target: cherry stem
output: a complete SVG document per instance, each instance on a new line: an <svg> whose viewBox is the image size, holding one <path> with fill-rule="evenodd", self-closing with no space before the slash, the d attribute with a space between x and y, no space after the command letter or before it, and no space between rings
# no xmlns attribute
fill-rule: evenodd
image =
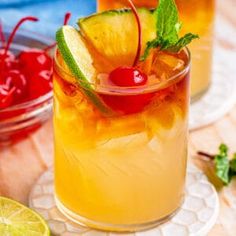
<svg viewBox="0 0 236 236"><path fill-rule="evenodd" d="M38 21L38 18L30 16L26 17L25 17L20 20L16 25L11 33L7 42L7 44L5 48L5 55L6 55L14 38L15 35L20 26L26 21L31 21L35 22Z"/></svg>
<svg viewBox="0 0 236 236"><path fill-rule="evenodd" d="M139 60L141 52L142 35L141 24L139 16L137 10L132 1L133 0L127 0L136 19L137 24L138 28L138 44L137 49L136 56L134 60L133 66L134 68L137 64Z"/></svg>
<svg viewBox="0 0 236 236"><path fill-rule="evenodd" d="M2 43L2 46L4 46L5 42L5 37L3 31L3 26L1 18L0 20L0 39Z"/></svg>
<svg viewBox="0 0 236 236"><path fill-rule="evenodd" d="M69 12L67 12L64 17L64 20L63 25L67 25L71 17L71 13ZM43 50L46 52L50 50L56 46L58 44L56 42L54 43L51 45L50 45Z"/></svg>
<svg viewBox="0 0 236 236"><path fill-rule="evenodd" d="M203 156L208 158L209 159L214 160L215 156L216 155L212 155L205 152L199 151L196 153L200 156Z"/></svg>
<svg viewBox="0 0 236 236"><path fill-rule="evenodd" d="M64 21L63 25L67 25L71 17L71 13L69 12L68 12L65 14Z"/></svg>

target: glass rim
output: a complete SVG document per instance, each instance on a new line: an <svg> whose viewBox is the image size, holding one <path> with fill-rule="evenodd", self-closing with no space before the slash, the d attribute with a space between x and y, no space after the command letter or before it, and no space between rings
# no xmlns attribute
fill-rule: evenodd
<svg viewBox="0 0 236 236"><path fill-rule="evenodd" d="M124 94L124 90L130 90L130 93L126 91L126 95L134 94L135 91L139 93L149 93L152 91L156 91L164 88L170 86L170 83L175 81L182 77L189 72L191 64L191 53L188 47L184 47L184 51L186 52L187 58L188 59L186 64L182 70L172 76L171 76L163 81L158 82L150 85L139 86L127 87L123 87L112 85L97 85L96 83L92 82L88 82L89 85L93 88L95 88L95 91L104 94L112 94ZM72 81L75 80L79 86L83 87L85 89L83 85L80 84L73 73L68 73L59 62L58 59L58 47L57 47L54 54L54 62L53 70L54 70L62 77L64 77L60 74L64 74L69 77L73 78ZM66 80L65 81L69 83L73 84L75 83ZM97 87L99 90L96 89Z"/></svg>
<svg viewBox="0 0 236 236"><path fill-rule="evenodd" d="M0 116L1 114L2 113L16 111L22 109L26 109L32 107L33 107L49 100L52 99L53 95L53 91L51 91L35 99L25 102L3 109L0 110Z"/></svg>
<svg viewBox="0 0 236 236"><path fill-rule="evenodd" d="M51 37L38 32L39 31L34 31L27 29L23 28L23 29L21 28L17 30L16 38L17 36L18 35L27 36L27 37L35 39L43 40L45 44L49 45L55 43L55 40ZM13 26L11 26L8 24L4 24L3 34L4 32L9 33L11 33L11 31L13 28ZM14 45L14 41L13 39L13 43Z"/></svg>
<svg viewBox="0 0 236 236"><path fill-rule="evenodd" d="M43 117L49 117L51 114L53 104L52 100L48 100L35 109L32 110L25 113L2 120L0 124L0 133L1 135L7 133L13 132L19 130L23 128L27 128L36 123L38 123L42 121L43 120L47 120Z"/></svg>

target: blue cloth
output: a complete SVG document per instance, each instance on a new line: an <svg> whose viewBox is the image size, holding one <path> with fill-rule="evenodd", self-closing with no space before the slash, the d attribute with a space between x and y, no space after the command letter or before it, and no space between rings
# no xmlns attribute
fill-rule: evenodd
<svg viewBox="0 0 236 236"><path fill-rule="evenodd" d="M96 11L96 0L0 0L0 18L5 26L13 26L17 23L20 18L30 15L34 16L39 18L40 22L26 22L22 27L23 29L27 29L32 31L36 31L47 36L54 38L56 30L63 24L64 16L66 12L71 12L72 16L70 22L71 25L75 25L78 18L92 13Z"/></svg>

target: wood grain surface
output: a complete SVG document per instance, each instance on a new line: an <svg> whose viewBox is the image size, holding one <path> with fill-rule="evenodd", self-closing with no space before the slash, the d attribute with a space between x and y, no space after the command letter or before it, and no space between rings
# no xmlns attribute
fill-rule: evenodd
<svg viewBox="0 0 236 236"><path fill-rule="evenodd" d="M26 204L28 203L28 195L32 186L37 179L53 162L53 145L52 122L48 121L42 128L25 140L13 146L0 151L0 195L12 198ZM211 174L207 164L196 156L196 151L201 150L213 153L217 151L219 144L223 142L227 144L232 152L236 152L236 105L228 114L213 124L190 133L189 148L191 161L204 170L207 174ZM216 224L209 234L209 236L236 236L236 179L227 187L217 189L220 200L220 213ZM236 37L230 37L222 31L221 22L224 21L228 27L228 31L232 36L236 35L236 0L219 0L217 8L216 31L216 45L225 49L226 53L228 51L235 53L235 68L236 66ZM234 72L236 80L236 69Z"/></svg>

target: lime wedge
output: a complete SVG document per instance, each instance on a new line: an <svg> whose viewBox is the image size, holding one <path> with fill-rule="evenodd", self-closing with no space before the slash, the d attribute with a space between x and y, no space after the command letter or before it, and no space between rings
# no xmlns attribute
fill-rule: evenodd
<svg viewBox="0 0 236 236"><path fill-rule="evenodd" d="M101 112L106 113L111 113L110 109L104 104L100 98L96 93L93 88L92 84L96 77L96 70L93 65L93 60L79 31L74 28L67 25L62 27L58 30L56 34L56 38L59 50L64 60L72 73L76 78L78 82L84 93Z"/></svg>
<svg viewBox="0 0 236 236"><path fill-rule="evenodd" d="M48 227L45 221L36 213L30 209L23 205L17 202L10 199L4 197L0 197L0 235L3 236L46 236L50 235L50 232Z"/></svg>

